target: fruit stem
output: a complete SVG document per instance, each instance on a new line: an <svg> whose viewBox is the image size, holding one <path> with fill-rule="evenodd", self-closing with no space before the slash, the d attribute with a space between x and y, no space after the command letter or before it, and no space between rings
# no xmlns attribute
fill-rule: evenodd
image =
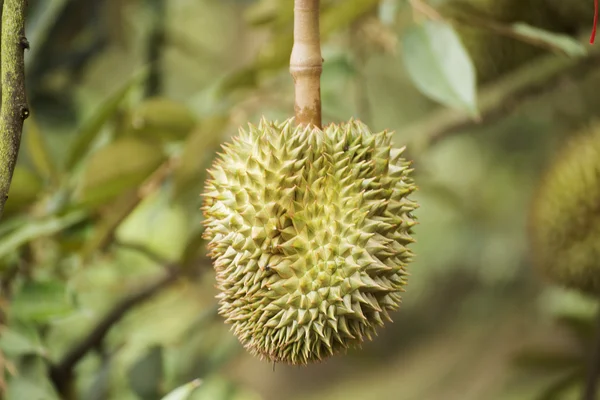
<svg viewBox="0 0 600 400"><path fill-rule="evenodd" d="M295 0L294 19L294 42L290 62L290 72L294 80L295 90L295 113L297 125L313 125L321 129L322 122L321 107L320 79L322 72L323 59L321 53L319 20L320 0Z"/></svg>
<svg viewBox="0 0 600 400"><path fill-rule="evenodd" d="M586 377L585 385L582 397L582 400L597 400L598 380L600 373L600 305L598 309L598 314L594 339L593 348L591 349L588 369Z"/></svg>

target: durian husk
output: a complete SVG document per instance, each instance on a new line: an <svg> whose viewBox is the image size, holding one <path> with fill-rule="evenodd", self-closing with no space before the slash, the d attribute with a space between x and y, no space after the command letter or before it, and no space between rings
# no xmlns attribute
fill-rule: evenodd
<svg viewBox="0 0 600 400"><path fill-rule="evenodd" d="M590 27L593 15L593 2L588 0L449 0L440 5L440 12L445 16L451 19L457 17L459 22L455 24L456 29L472 60L477 72L478 84L484 84L490 82L542 54L547 54L547 50L498 33L491 29L477 24L470 24L459 18L467 19L472 17L501 24L508 27L515 23L526 23L541 29L546 29L555 33L574 34L581 30Z"/></svg>
<svg viewBox="0 0 600 400"><path fill-rule="evenodd" d="M414 256L407 247L414 241L411 234L416 221L412 213L418 205L408 197L416 189L411 176L410 163L402 157L403 149L392 148L390 131L374 134L362 123L354 120L338 125L332 124L322 130L314 127L296 127L292 119L280 123L262 120L258 126L250 125L226 146L210 170L204 193L205 236L214 262L221 314L242 343L251 353L274 362L301 364L318 361L370 339L399 306L407 277L406 267Z"/></svg>
<svg viewBox="0 0 600 400"><path fill-rule="evenodd" d="M547 172L534 197L530 222L530 235L533 260L537 270L547 279L557 285L577 290L596 296L600 293L600 125L572 139L560 152L556 160Z"/></svg>

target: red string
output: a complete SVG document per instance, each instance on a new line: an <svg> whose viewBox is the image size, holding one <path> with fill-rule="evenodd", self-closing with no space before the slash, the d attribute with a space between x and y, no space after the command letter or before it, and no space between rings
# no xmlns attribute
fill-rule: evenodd
<svg viewBox="0 0 600 400"><path fill-rule="evenodd" d="M596 33L598 20L598 0L594 0L594 14L593 27L590 40L590 44L593 44L595 40Z"/></svg>

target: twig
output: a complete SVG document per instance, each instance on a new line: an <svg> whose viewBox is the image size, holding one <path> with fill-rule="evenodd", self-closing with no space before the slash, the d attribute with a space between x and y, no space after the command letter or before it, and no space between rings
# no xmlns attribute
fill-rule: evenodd
<svg viewBox="0 0 600 400"><path fill-rule="evenodd" d="M0 218L4 210L19 150L24 120L29 116L29 109L27 103L25 88L25 73L24 50L30 47L25 35L25 19L27 4L27 0L5 0L3 5L1 35L1 53L0 58L1 80L2 87L1 92L2 97L0 115Z"/></svg>
<svg viewBox="0 0 600 400"><path fill-rule="evenodd" d="M600 59L600 51L591 49L589 57L577 59L568 58L552 55L540 57L482 89L478 95L480 113L482 118L481 122L475 121L466 113L445 108L441 108L428 115L424 119L397 131L401 136L414 141L410 147L417 154L425 150L448 136L465 131L471 128L485 126L502 117L509 114L520 105L527 101L545 94L557 88L556 83L565 78L582 79L595 70Z"/></svg>
<svg viewBox="0 0 600 400"><path fill-rule="evenodd" d="M114 240L113 244L119 247L137 252L143 255L153 262L157 264L168 265L169 261L152 249L142 244L126 241Z"/></svg>
<svg viewBox="0 0 600 400"><path fill-rule="evenodd" d="M172 265L167 268L168 272L162 277L155 282L124 298L113 307L83 339L78 343L56 364L50 366L50 377L57 390L64 398L68 398L72 389L73 375L74 368L78 363L89 351L100 346L109 330L117 323L134 307L149 299L156 294L176 281L182 271L178 266Z"/></svg>
<svg viewBox="0 0 600 400"><path fill-rule="evenodd" d="M598 381L600 374L600 306L598 310L596 332L594 338L593 348L591 350L588 369L584 389L582 395L582 400L597 400L598 385Z"/></svg>
<svg viewBox="0 0 600 400"><path fill-rule="evenodd" d="M320 0L295 0L294 19L294 43L290 63L290 72L294 80L295 88L295 105L296 125L313 125L320 128L322 123L322 114L320 84L323 60L321 55L319 18L320 12Z"/></svg>

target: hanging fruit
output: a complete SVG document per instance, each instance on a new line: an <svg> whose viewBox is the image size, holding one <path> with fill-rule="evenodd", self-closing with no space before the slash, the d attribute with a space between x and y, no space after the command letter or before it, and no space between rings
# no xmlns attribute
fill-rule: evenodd
<svg viewBox="0 0 600 400"><path fill-rule="evenodd" d="M320 360L372 338L377 328L390 320L389 312L399 307L407 276L406 267L414 257L408 247L413 241L412 228L417 222L412 213L418 205L408 197L416 190L411 174L410 163L402 157L403 149L392 148L390 132L373 133L367 126L357 120L322 127L320 85L322 62L320 44L318 0L296 0L294 42L289 70L295 81L295 118L280 122L264 120L241 130L238 137L226 146L210 170L204 194L205 233L216 271L220 311L244 346L253 354L277 362L304 364Z"/></svg>

